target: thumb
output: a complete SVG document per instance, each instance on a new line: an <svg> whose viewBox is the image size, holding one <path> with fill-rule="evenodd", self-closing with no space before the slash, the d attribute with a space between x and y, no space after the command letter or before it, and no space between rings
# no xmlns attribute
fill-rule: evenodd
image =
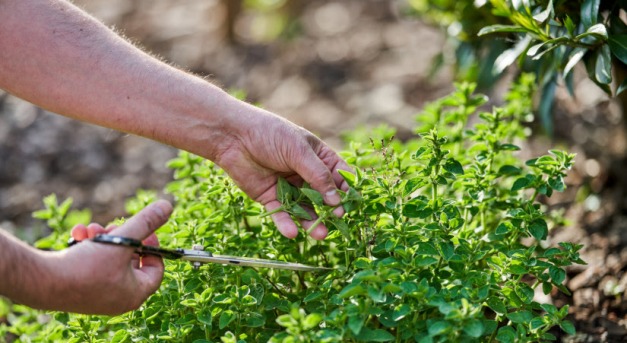
<svg viewBox="0 0 627 343"><path fill-rule="evenodd" d="M119 227L111 230L111 233L121 236L139 240L143 240L148 237L161 226L166 223L172 212L172 205L167 201L163 200L159 200L150 204L132 217Z"/></svg>

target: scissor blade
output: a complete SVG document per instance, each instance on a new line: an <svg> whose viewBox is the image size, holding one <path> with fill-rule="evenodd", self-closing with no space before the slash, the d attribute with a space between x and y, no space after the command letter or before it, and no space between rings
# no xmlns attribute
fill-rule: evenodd
<svg viewBox="0 0 627 343"><path fill-rule="evenodd" d="M180 259L192 262L211 263L225 264L232 265L267 268L306 271L318 271L329 270L329 268L317 267L296 263L274 260L261 259L223 255L213 255L202 251L188 250L184 250L184 254Z"/></svg>

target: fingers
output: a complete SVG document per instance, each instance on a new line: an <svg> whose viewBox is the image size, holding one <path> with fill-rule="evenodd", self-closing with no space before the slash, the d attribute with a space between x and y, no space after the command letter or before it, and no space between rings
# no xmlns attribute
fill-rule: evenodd
<svg viewBox="0 0 627 343"><path fill-rule="evenodd" d="M106 233L108 231L100 225L96 223L92 223L87 226L82 224L78 224L73 227L71 231L71 235L74 240L79 241L92 238L100 234Z"/></svg>
<svg viewBox="0 0 627 343"><path fill-rule="evenodd" d="M147 206L119 227L111 230L112 234L118 235L135 239L143 240L155 233L153 232L166 223L172 211L172 207L170 203L164 200L159 200Z"/></svg>
<svg viewBox="0 0 627 343"><path fill-rule="evenodd" d="M272 214L271 217L280 233L284 236L291 239L295 238L298 234L298 228L288 213L282 211ZM280 207L281 205L276 199L265 204L265 207L268 212L270 212Z"/></svg>
<svg viewBox="0 0 627 343"><path fill-rule="evenodd" d="M286 212L281 211L273 214L271 216L280 233L284 236L291 239L295 238L298 234L299 229L290 215ZM327 227L324 224L320 223L308 234L314 239L319 240L326 238L328 231ZM313 220L300 220L301 224L306 231L310 231L311 226L316 222L316 216L314 211L310 209L304 209L312 216ZM278 201L272 201L265 205L267 211L269 212L281 206Z"/></svg>
<svg viewBox="0 0 627 343"><path fill-rule="evenodd" d="M310 139L310 148L303 152L299 163L293 166L294 170L317 191L323 195L326 204L332 206L336 206L340 204L341 198L337 190L341 189L345 191L348 190L348 185L337 170L344 170L351 171L347 164L331 149L318 139Z"/></svg>
<svg viewBox="0 0 627 343"><path fill-rule="evenodd" d="M71 232L71 236L74 240L79 241L81 241L88 238L87 231L87 227L83 224L77 224L72 228Z"/></svg>

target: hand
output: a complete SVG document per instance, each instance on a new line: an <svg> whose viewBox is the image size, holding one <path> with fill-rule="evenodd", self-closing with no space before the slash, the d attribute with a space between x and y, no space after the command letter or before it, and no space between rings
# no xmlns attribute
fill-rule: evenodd
<svg viewBox="0 0 627 343"><path fill-rule="evenodd" d="M63 282L58 289L62 294L56 296L63 301L55 309L64 311L91 314L116 315L136 309L153 293L157 290L163 278L164 266L161 258L156 256L137 256L131 248L114 246L86 241L61 252L51 266ZM100 224L78 225L71 230L73 238L80 241L102 233L107 233L142 240L145 245L159 245L154 231L165 223L172 211L172 206L166 201L161 200L149 205L119 227L112 226L105 229Z"/></svg>
<svg viewBox="0 0 627 343"><path fill-rule="evenodd" d="M277 181L279 176L286 178L290 183L299 186L305 181L322 194L327 205L336 206L340 205L340 197L336 189L347 191L349 187L337 170L352 170L331 148L310 132L282 118L268 112L246 104L246 109L254 114L247 120L240 120L237 124L244 127L238 128L216 158L216 163L222 167L239 186L246 193L253 199L261 203L269 212L281 206L276 196ZM289 239L298 236L298 228L287 212L276 212L272 217L279 231ZM324 225L319 225L309 233L314 239L324 239L329 231ZM339 206L334 212L340 218L344 213L343 208ZM300 221L306 229L314 222L314 221Z"/></svg>

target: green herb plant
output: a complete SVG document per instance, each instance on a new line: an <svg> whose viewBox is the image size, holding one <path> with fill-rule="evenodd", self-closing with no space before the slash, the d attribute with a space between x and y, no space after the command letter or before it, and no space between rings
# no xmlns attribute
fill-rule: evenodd
<svg viewBox="0 0 627 343"><path fill-rule="evenodd" d="M341 194L347 214L338 219L317 192L305 185L297 187L280 178L277 189L282 208L296 219L316 220L331 228L328 238L322 241L311 240L303 229L298 238L290 240L281 236L259 206L244 195L218 167L196 156L183 152L168 165L175 170L175 180L166 187L176 201L172 219L157 232L163 247L189 247L198 243L214 253L286 260L331 268L319 273L212 265L204 265L197 269L185 262L167 261L163 285L140 309L117 317L87 316L61 313L47 314L46 321L37 321L37 312L14 305L8 307L7 323L0 322L0 337L14 337L25 342L63 341L72 342L452 342L531 342L556 340L556 333L575 334L574 324L565 319L569 309L536 301L535 292L569 291L563 284L566 277L564 267L583 262L579 257L580 245L564 243L544 248L554 217L540 201L565 188L564 178L573 161L573 154L555 150L525 163L518 161L516 140L527 139L524 123L530 112L533 77L526 77L512 88L503 107L482 111L487 97L475 94L472 84L460 84L454 93L428 106L420 116L416 138L403 142L393 139L393 129L382 127L370 132L356 130L345 135L350 146L341 154L354 169L354 173L341 172L351 189ZM144 192L127 204L131 215L155 198L154 193ZM470 118L478 118L475 125L469 125Z"/></svg>

